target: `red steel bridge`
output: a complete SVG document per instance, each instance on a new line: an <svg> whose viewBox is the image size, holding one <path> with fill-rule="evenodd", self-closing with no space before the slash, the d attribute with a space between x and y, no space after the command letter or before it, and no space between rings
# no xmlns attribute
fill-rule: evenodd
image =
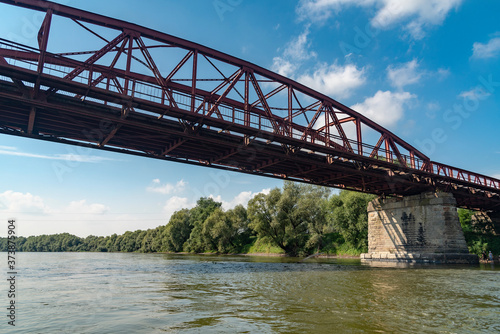
<svg viewBox="0 0 500 334"><path fill-rule="evenodd" d="M210 167L388 196L402 196L437 190L453 193L460 207L500 212L500 180L473 172L435 162L396 135L357 112L329 97L266 69L202 45L130 23L46 1L34 0L0 0L1 3L20 7L44 19L31 42L22 44L13 39L0 39L0 133L27 137ZM51 47L51 39L56 39L60 49Z"/></svg>

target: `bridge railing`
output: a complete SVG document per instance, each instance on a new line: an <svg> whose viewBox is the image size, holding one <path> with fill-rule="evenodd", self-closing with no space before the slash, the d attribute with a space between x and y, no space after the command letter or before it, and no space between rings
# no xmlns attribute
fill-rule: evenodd
<svg viewBox="0 0 500 334"><path fill-rule="evenodd" d="M251 108L248 119L244 109L222 103L217 106L217 112L211 116L235 124L245 125L269 134L278 134L298 140L307 141L313 144L330 147L342 150L346 140L350 145L351 153L356 155L383 161L419 170L423 168L425 161L400 153L401 161L395 158L393 152L382 147L376 147L365 142L361 143L355 140L323 131L319 132L309 128L305 125L290 123L275 115L270 117L261 112L257 113L255 108ZM144 79L139 79L133 76L128 76L118 70L91 65L90 68L85 69L71 80L121 94L126 90L129 96L146 100L170 107L175 103L176 107L181 107L185 110L190 110L193 104L193 98L199 113L205 114L213 105L203 96L194 96L184 91L171 90L171 99L166 98L164 89L155 82L150 80L143 80L148 76L144 74ZM9 64L32 70L37 70L40 50L2 39L0 39L0 49L13 51L10 57L6 57ZM43 65L43 73L63 78L83 63L52 53L52 58L45 61ZM101 74L113 80L101 80L95 83ZM113 103L87 98L90 100L108 105ZM58 90L62 94L71 95L70 91ZM277 120L281 129L275 129ZM297 108L291 111L301 110Z"/></svg>
<svg viewBox="0 0 500 334"><path fill-rule="evenodd" d="M469 183L500 190L500 180L495 178L480 174L468 171L462 169L439 163L434 162L430 162L430 165L428 169L430 173L439 176L447 177L453 179L463 181Z"/></svg>

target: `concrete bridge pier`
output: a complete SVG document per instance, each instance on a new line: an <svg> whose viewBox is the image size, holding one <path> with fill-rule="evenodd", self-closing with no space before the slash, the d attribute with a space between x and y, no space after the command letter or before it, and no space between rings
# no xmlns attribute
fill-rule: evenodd
<svg viewBox="0 0 500 334"><path fill-rule="evenodd" d="M376 199L368 204L368 253L361 254L362 261L382 261L399 262L463 264L478 263L478 256L469 253L457 214L456 201L452 194L440 192L436 193L427 193L399 198Z"/></svg>

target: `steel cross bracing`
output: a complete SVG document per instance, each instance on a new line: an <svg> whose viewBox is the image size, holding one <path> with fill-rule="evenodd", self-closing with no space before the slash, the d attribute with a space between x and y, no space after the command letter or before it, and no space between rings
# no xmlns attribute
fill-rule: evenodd
<svg viewBox="0 0 500 334"><path fill-rule="evenodd" d="M31 45L23 45L11 40L0 39L0 129L2 133L29 137L223 169L390 196L401 196L436 190L452 192L461 207L488 210L500 210L500 180L435 162L394 134L362 115L329 97L282 76L250 63L198 44L130 23L46 1L28 0L0 0L4 3L46 13L37 38ZM50 37L57 38L60 45L67 45L68 50L51 49Z"/></svg>

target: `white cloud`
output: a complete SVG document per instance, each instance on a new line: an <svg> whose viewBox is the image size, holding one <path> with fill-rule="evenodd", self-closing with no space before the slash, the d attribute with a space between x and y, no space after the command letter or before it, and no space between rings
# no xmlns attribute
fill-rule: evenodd
<svg viewBox="0 0 500 334"><path fill-rule="evenodd" d="M398 65L400 66L391 65L387 67L387 76L391 83L391 85L400 89L407 85L415 84L420 80L424 72L418 70L418 66L419 66L415 58L413 60L403 64Z"/></svg>
<svg viewBox="0 0 500 334"><path fill-rule="evenodd" d="M479 86L478 86L468 91L464 91L459 94L459 98L460 97L464 99L475 100L483 100L489 96L492 95L483 88Z"/></svg>
<svg viewBox="0 0 500 334"><path fill-rule="evenodd" d="M336 64L328 65L324 64L312 74L304 74L298 77L297 81L324 94L328 95L336 99L349 97L352 94L353 90L363 85L366 81L365 72L365 68L358 69L355 65L349 64L345 66L341 66Z"/></svg>
<svg viewBox="0 0 500 334"><path fill-rule="evenodd" d="M53 156L54 161L55 160L59 160L77 162L98 163L104 161L113 161L114 159L91 155L81 155L69 153L70 154L57 154Z"/></svg>
<svg viewBox="0 0 500 334"><path fill-rule="evenodd" d="M436 73L439 80L443 80L444 79L450 75L450 71L449 69L439 68Z"/></svg>
<svg viewBox="0 0 500 334"><path fill-rule="evenodd" d="M146 190L150 192L154 192L167 195L169 194L180 193L185 190L187 184L188 183L183 180L178 181L176 184L172 184L168 183L161 185L161 181L159 179L156 179L152 180L153 185L146 188Z"/></svg>
<svg viewBox="0 0 500 334"><path fill-rule="evenodd" d="M364 68L358 69L354 64L349 64L342 66L337 64L317 63L314 67L306 66L315 69L312 73L299 70L307 61L316 60L317 55L315 51L309 51L311 43L308 39L309 33L309 26L306 26L304 32L287 44L281 56L274 57L271 69L281 75L288 77L324 94L329 95L335 98L344 98L350 96L353 90L363 85L366 81Z"/></svg>
<svg viewBox="0 0 500 334"><path fill-rule="evenodd" d="M296 10L298 15L300 19L310 19L312 22L317 21L323 21L329 18L334 14L336 14L341 11L342 7L351 5L362 6L369 6L373 5L378 1L374 0L301 0Z"/></svg>
<svg viewBox="0 0 500 334"><path fill-rule="evenodd" d="M98 203L90 203L86 199L67 202L61 205L55 204L52 201L30 193L25 193L8 190L0 194L0 212L5 219L16 219L17 234L27 237L32 235L53 234L67 232L82 237L90 235L110 235L114 233L123 234L126 230L149 229L168 222L163 214L154 212L121 214L113 213L108 206ZM0 230L0 237L6 237L6 230ZM54 205L49 206L46 202L50 202Z"/></svg>
<svg viewBox="0 0 500 334"><path fill-rule="evenodd" d="M196 202L191 201L187 198L185 197L173 196L167 200L163 208L163 210L166 215L166 221L168 221L173 213L182 209L190 209L196 206Z"/></svg>
<svg viewBox="0 0 500 334"><path fill-rule="evenodd" d="M410 20L406 27L414 38L419 39L424 36L423 27L425 26L442 24L449 11L456 8L461 4L462 0L413 0L409 1L391 0L380 0L382 7L372 20L372 24L384 28L409 18Z"/></svg>
<svg viewBox="0 0 500 334"><path fill-rule="evenodd" d="M371 24L375 27L385 29L391 28L398 23L406 23L405 28L411 35L415 39L421 39L425 36L424 28L434 25L441 25L450 11L459 7L463 0L359 0L302 0L297 9L297 13L301 19L308 19L312 22L325 21L333 15L339 13L343 7L351 6L366 7L375 7L375 14L371 19Z"/></svg>
<svg viewBox="0 0 500 334"><path fill-rule="evenodd" d="M406 63L389 65L386 70L387 70L387 76L389 81L392 86L402 90L405 86L418 83L424 79L432 78L432 79L441 81L450 75L450 71L448 69L440 68L435 71L431 71L420 68L420 65L416 59L414 59Z"/></svg>
<svg viewBox="0 0 500 334"><path fill-rule="evenodd" d="M363 102L352 106L351 108L359 112L372 120L382 126L387 127L395 125L404 115L404 106L408 104L416 96L407 92L398 92L394 93L390 91L382 91L378 90L374 96L368 98Z"/></svg>
<svg viewBox="0 0 500 334"><path fill-rule="evenodd" d="M282 56L273 58L272 70L277 73L284 76L289 77L293 77L294 73L298 68L300 63L306 60L317 57L317 54L313 51L309 51L310 43L308 40L309 30L307 26L303 33L298 36L288 43L283 51Z"/></svg>
<svg viewBox="0 0 500 334"><path fill-rule="evenodd" d="M355 65L349 64L345 66L341 66L336 64L320 64L318 68L312 73L305 73L297 76L297 71L300 65L280 57L275 57L273 60L272 70L283 76L291 78L313 89L337 99L349 97L353 92L353 90L363 85L366 81L365 72L365 68L358 69Z"/></svg>
<svg viewBox="0 0 500 334"><path fill-rule="evenodd" d="M273 60L273 64L271 68L273 71L283 76L288 77L292 77L298 66L294 64L287 60L282 58L283 57L274 57Z"/></svg>
<svg viewBox="0 0 500 334"><path fill-rule="evenodd" d="M473 46L473 51L472 58L483 59L497 57L500 53L500 37L495 37L487 41L489 42L485 44L478 42L474 43Z"/></svg>
<svg viewBox="0 0 500 334"><path fill-rule="evenodd" d="M45 204L43 199L39 196L34 195L30 193L25 193L17 192L10 190L0 193L0 211L10 214L28 213L31 214L46 214L50 213L49 207Z"/></svg>
<svg viewBox="0 0 500 334"><path fill-rule="evenodd" d="M33 158L53 160L58 160L72 162L78 162L97 163L105 161L114 161L114 159L99 156L91 155L82 155L69 153L67 154L60 154L48 155L40 154L25 152L21 152L16 149L18 148L12 147L0 146L0 155L8 155L13 156Z"/></svg>
<svg viewBox="0 0 500 334"><path fill-rule="evenodd" d="M310 42L308 40L309 30L307 26L305 31L296 38L289 42L283 53L284 56L295 60L306 60L317 56L316 52L308 50L310 46Z"/></svg>
<svg viewBox="0 0 500 334"><path fill-rule="evenodd" d="M224 200L220 194L216 196L211 193L208 197L213 199L214 201L221 202L223 210L228 210L232 209L238 205L242 205L246 207L249 200L259 193L268 194L271 190L266 188L258 192L246 191L241 192L235 197L228 201ZM196 206L196 200L193 199L196 197L188 198L189 197L176 196L175 195L167 199L163 207L163 212L166 216L166 221L168 221L173 213L182 209L190 209ZM177 184L183 188L187 183L181 180ZM166 185L163 185L157 188L160 189L167 189ZM156 179L152 181L159 180Z"/></svg>
<svg viewBox="0 0 500 334"><path fill-rule="evenodd" d="M215 195L210 195L209 197L213 199L215 201L220 202L222 203L222 207L224 210L228 210L232 209L238 205L242 205L246 207L248 203L248 201L258 194L262 193L268 195L271 189L269 187L258 192L246 191L241 192L230 201L225 201L223 200L221 195L213 196Z"/></svg>
<svg viewBox="0 0 500 334"><path fill-rule="evenodd" d="M86 200L80 200L78 201L74 201L70 202L70 203L65 210L67 212L73 214L95 214L100 215L108 212L109 208L103 204L95 203L88 204Z"/></svg>

